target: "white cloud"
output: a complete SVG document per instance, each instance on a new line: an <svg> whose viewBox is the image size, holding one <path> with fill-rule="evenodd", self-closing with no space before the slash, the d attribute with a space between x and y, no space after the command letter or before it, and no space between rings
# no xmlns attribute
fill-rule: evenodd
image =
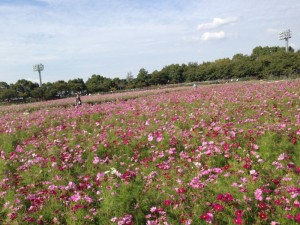
<svg viewBox="0 0 300 225"><path fill-rule="evenodd" d="M277 4L277 0L271 0L263 2L258 0L248 1L229 1L225 3L221 0L210 1L188 0L143 1L115 0L32 0L0 1L0 27L1 31L0 40L0 80L13 82L22 77L38 78L38 74L32 71L32 65L36 63L42 63L46 66L42 76L52 81L60 79L68 79L77 76L87 79L90 74L100 74L104 76L125 76L127 72L132 71L135 75L143 66L149 71L161 68L172 63L186 63L197 60L204 61L230 56L238 52L246 54L257 45L284 45L284 41L279 41L277 37L278 33L288 28L293 32L291 41L298 47L300 38L298 14L300 4L300 0L288 0L281 4ZM215 43L207 40L222 40L226 38L226 46L222 46L222 51L210 51L217 47ZM200 41L208 43L199 46ZM204 53L199 57L199 52Z"/></svg>
<svg viewBox="0 0 300 225"><path fill-rule="evenodd" d="M212 40L221 39L225 38L225 33L224 31L220 31L218 32L206 32L202 34L201 39L201 40L205 41Z"/></svg>
<svg viewBox="0 0 300 225"><path fill-rule="evenodd" d="M275 28L268 28L267 31L267 33L274 34L278 34L283 31L280 30Z"/></svg>
<svg viewBox="0 0 300 225"><path fill-rule="evenodd" d="M219 18L213 18L213 21L209 23L203 23L198 25L197 28L198 30L213 29L221 26L224 25L236 22L238 21L238 18L236 17L230 17L226 18L223 18L225 19Z"/></svg>

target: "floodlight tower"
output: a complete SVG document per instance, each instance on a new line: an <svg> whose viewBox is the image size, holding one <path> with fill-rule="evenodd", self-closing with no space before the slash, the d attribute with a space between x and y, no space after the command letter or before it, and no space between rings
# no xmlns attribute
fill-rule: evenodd
<svg viewBox="0 0 300 225"><path fill-rule="evenodd" d="M285 40L286 42L286 52L288 52L288 47L289 49L288 43L288 39L291 38L291 32L289 28L288 30L287 30L283 32L279 33L279 40Z"/></svg>
<svg viewBox="0 0 300 225"><path fill-rule="evenodd" d="M39 81L40 81L39 85L41 88L42 84L41 75L41 71L45 70L44 69L44 65L42 64L37 64L33 65L33 71L38 71L39 73Z"/></svg>

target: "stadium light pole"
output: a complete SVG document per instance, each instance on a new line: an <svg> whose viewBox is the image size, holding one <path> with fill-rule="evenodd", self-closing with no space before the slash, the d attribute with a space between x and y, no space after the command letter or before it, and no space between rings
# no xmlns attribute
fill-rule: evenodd
<svg viewBox="0 0 300 225"><path fill-rule="evenodd" d="M280 33L279 34L279 40L285 40L286 42L286 52L290 51L287 49L289 48L288 43L288 39L291 38L291 33L290 29L287 30Z"/></svg>
<svg viewBox="0 0 300 225"><path fill-rule="evenodd" d="M42 86L41 71L45 70L44 69L44 65L42 64L36 64L34 65L33 66L33 71L38 71L39 73L39 83L40 81L39 86L41 87Z"/></svg>

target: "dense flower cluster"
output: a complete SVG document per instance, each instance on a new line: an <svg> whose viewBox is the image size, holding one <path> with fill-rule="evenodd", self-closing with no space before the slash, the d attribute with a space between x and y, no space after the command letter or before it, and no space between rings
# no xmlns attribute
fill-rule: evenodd
<svg viewBox="0 0 300 225"><path fill-rule="evenodd" d="M120 100L98 104L84 104L80 107L63 107L58 103L40 103L41 107L34 106L31 111L9 108L10 113L0 113L0 224L112 224L121 225L144 224L273 224L300 224L300 80L274 82L253 82L204 86L144 96L134 99ZM0 112L8 112L4 109Z"/></svg>

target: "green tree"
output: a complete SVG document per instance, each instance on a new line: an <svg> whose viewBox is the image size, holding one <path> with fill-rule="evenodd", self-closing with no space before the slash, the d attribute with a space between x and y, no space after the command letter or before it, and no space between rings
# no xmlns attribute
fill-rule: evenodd
<svg viewBox="0 0 300 225"><path fill-rule="evenodd" d="M87 90L87 88L83 80L84 79L78 78L77 79L73 79L68 81L67 83L68 89L71 93L72 94L77 93L75 92L85 93Z"/></svg>
<svg viewBox="0 0 300 225"><path fill-rule="evenodd" d="M135 79L133 75L132 76L132 72L128 72L126 76L126 80L127 86L126 84L126 89L130 89L134 88Z"/></svg>
<svg viewBox="0 0 300 225"><path fill-rule="evenodd" d="M178 65L180 64L173 64L169 66L169 72L170 82L173 83L181 83L185 81L183 74L185 69L185 67L183 66Z"/></svg>
<svg viewBox="0 0 300 225"><path fill-rule="evenodd" d="M1 81L0 84L0 90L3 89L9 89L9 85L5 82Z"/></svg>
<svg viewBox="0 0 300 225"><path fill-rule="evenodd" d="M191 82L198 81L196 74L196 72L199 66L197 62L189 62L187 66L186 67L185 71L183 72L183 76L185 79L185 81Z"/></svg>
<svg viewBox="0 0 300 225"><path fill-rule="evenodd" d="M232 72L230 77L228 78L242 78L251 77L255 76L257 71L255 71L255 67L252 65L254 65L253 58L249 57L250 56L244 55L239 53L239 54L234 55L231 61L232 68Z"/></svg>
<svg viewBox="0 0 300 225"><path fill-rule="evenodd" d="M0 101L9 101L17 96L16 95L16 94L14 90L10 89L1 89L0 92Z"/></svg>
<svg viewBox="0 0 300 225"><path fill-rule="evenodd" d="M56 96L63 97L65 97L69 95L70 91L68 84L64 80L60 80L55 82L54 82L52 86L52 88L55 92L56 90Z"/></svg>
<svg viewBox="0 0 300 225"><path fill-rule="evenodd" d="M45 100L48 100L58 98L58 92L57 87L55 87L54 83L49 82L47 83L43 83L42 88L41 86L42 91L42 95Z"/></svg>
<svg viewBox="0 0 300 225"><path fill-rule="evenodd" d="M26 99L26 98L31 97L32 97L31 92L33 90L40 85L36 84L38 83L34 83L30 81L24 79L20 79L22 80L19 80L14 84L11 85L11 88L16 92L16 96L19 97Z"/></svg>
<svg viewBox="0 0 300 225"><path fill-rule="evenodd" d="M37 99L41 99L44 98L44 89L41 87L36 87L36 88L32 90L31 94L33 98Z"/></svg>
<svg viewBox="0 0 300 225"><path fill-rule="evenodd" d="M215 67L214 74L213 76L217 79L229 79L231 77L232 71L232 64L230 59L228 58L223 58L225 59L220 59L215 61L213 65Z"/></svg>
<svg viewBox="0 0 300 225"><path fill-rule="evenodd" d="M143 68L142 67L139 71L139 72L136 79L136 83L137 87L141 88L142 87L146 87L150 85L150 81L151 77L147 70Z"/></svg>
<svg viewBox="0 0 300 225"><path fill-rule="evenodd" d="M112 81L112 87L117 90L124 90L126 88L127 84L127 83L126 79L114 78Z"/></svg>
<svg viewBox="0 0 300 225"><path fill-rule="evenodd" d="M151 85L163 85L168 83L168 75L166 73L157 71L156 69L155 71L153 71L150 77L150 81L149 81Z"/></svg>
<svg viewBox="0 0 300 225"><path fill-rule="evenodd" d="M276 46L272 47L266 46L267 47L257 46L259 47L255 47L252 51L251 57L256 58L262 56L268 55L272 55L278 53L278 52L285 53L285 49L284 47L280 47Z"/></svg>
<svg viewBox="0 0 300 225"><path fill-rule="evenodd" d="M106 78L100 75L95 75L95 73L92 77L87 80L86 85L87 89L89 93L104 92L109 92L112 86L112 80L108 78Z"/></svg>

